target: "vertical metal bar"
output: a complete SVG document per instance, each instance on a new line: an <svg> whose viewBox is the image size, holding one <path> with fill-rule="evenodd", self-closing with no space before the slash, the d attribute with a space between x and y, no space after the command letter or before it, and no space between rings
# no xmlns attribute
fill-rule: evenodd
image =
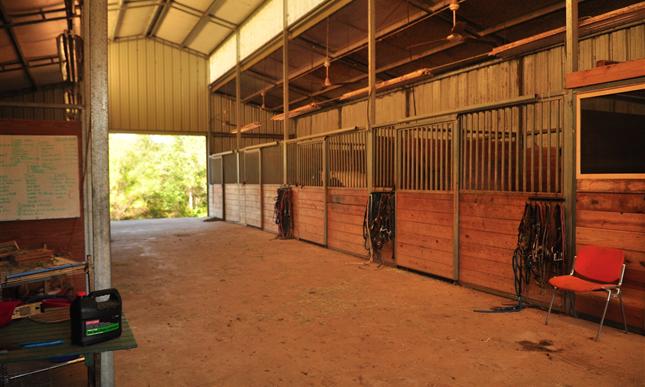
<svg viewBox="0 0 645 387"><path fill-rule="evenodd" d="M368 91L368 132L371 133L376 121L376 4L375 0L368 0ZM371 136L370 135L366 148L367 187L369 192L373 191L372 171L373 163Z"/></svg>
<svg viewBox="0 0 645 387"><path fill-rule="evenodd" d="M492 120L494 129L494 135L493 139L494 143L493 167L494 171L493 176L493 190L500 190L499 185L498 174L498 170L500 165L499 150L500 136L499 138L500 129L504 130L503 127L500 123L500 115L501 109L496 109L490 113L496 117ZM503 167L504 163L503 154L503 143L502 141L501 171L499 171L499 176L503 182Z"/></svg>
<svg viewBox="0 0 645 387"><path fill-rule="evenodd" d="M475 153L474 168L475 166L474 175L474 181L475 179L474 189L479 189L479 175L481 174L480 169L481 164L479 154L479 149L482 141L480 141L481 114L481 113L477 112L479 113L475 113L477 118L475 140L476 138L475 149Z"/></svg>
<svg viewBox="0 0 645 387"><path fill-rule="evenodd" d="M323 214L324 219L323 232L323 243L326 247L328 244L328 174L329 170L328 161L328 149L327 138L323 138L321 145L322 171L323 200L324 209Z"/></svg>
<svg viewBox="0 0 645 387"><path fill-rule="evenodd" d="M468 169L468 182L467 189L472 190L473 186L473 172L472 174L473 168L473 116L474 115L470 114L467 116L468 120L468 138L467 136L469 154L468 159L469 166Z"/></svg>
<svg viewBox="0 0 645 387"><path fill-rule="evenodd" d="M535 157L536 139L535 135L536 131L536 121L537 105L533 103L532 108L533 115L532 113L531 137L531 168L530 172L532 177L530 178L531 182L530 186L531 188L531 192L535 192Z"/></svg>
<svg viewBox="0 0 645 387"><path fill-rule="evenodd" d="M395 191L402 189L402 185L401 180L402 176L401 167L402 162L401 157L401 133L395 129L393 129L392 132L394 140L394 154L393 183Z"/></svg>
<svg viewBox="0 0 645 387"><path fill-rule="evenodd" d="M561 186L560 182L561 174L561 161L560 157L561 147L561 142L560 138L562 130L561 121L560 110L561 99L557 98L556 102L556 146L555 155L556 159L555 166L555 192L560 193L561 191Z"/></svg>
<svg viewBox="0 0 645 387"><path fill-rule="evenodd" d="M415 159L414 157L415 176L414 189L416 190L420 189L420 185L421 171L422 167L420 162L421 150L420 132L420 128L415 128L413 132L415 136Z"/></svg>
<svg viewBox="0 0 645 387"><path fill-rule="evenodd" d="M450 127L452 131L451 146L452 144L452 177L453 207L453 281L459 281L460 262L459 258L460 252L459 237L459 202L460 172L461 168L460 163L461 157L460 152L461 134L462 136L461 129L460 120L454 120Z"/></svg>
<svg viewBox="0 0 645 387"><path fill-rule="evenodd" d="M428 160L429 146L428 137L429 128L424 126L422 129L423 147L424 145L423 154L423 164L424 175L423 179L422 190L427 191L429 188L428 180L429 180L431 174L430 173L428 165Z"/></svg>
<svg viewBox="0 0 645 387"><path fill-rule="evenodd" d="M492 159L493 123L493 112L488 110L485 114L487 118L486 121L487 151L486 163L487 165L487 174L486 189L491 191L491 185L492 181L491 170L493 158Z"/></svg>
<svg viewBox="0 0 645 387"><path fill-rule="evenodd" d="M540 152L538 160L538 191L541 192L545 189L544 188L542 177L544 174L544 164L542 159L544 158L544 102L540 102L538 105L540 106L540 123L538 132L540 137L539 136L540 144Z"/></svg>
<svg viewBox="0 0 645 387"><path fill-rule="evenodd" d="M289 138L290 126L290 120L289 113L290 109L289 94L289 80L288 71L289 67L288 42L288 0L283 0L283 20L282 43L283 47L282 58L283 98L283 110L284 114L283 127L283 141L286 143ZM285 145L283 156L283 184L287 185L287 170L288 166L287 157L287 148ZM239 38L238 40L238 54L239 52ZM238 135L241 133L238 129ZM239 28L238 30L238 38L239 36Z"/></svg>
<svg viewBox="0 0 645 387"><path fill-rule="evenodd" d="M263 151L261 147L258 151L258 179L260 194L259 200L260 212L260 229L264 229L264 192L262 174L263 163L262 165Z"/></svg>
<svg viewBox="0 0 645 387"><path fill-rule="evenodd" d="M506 121L508 135L506 136L508 139L507 162L507 184L506 186L508 191L513 191L513 186L512 182L513 174L513 151L512 147L513 139L513 108L509 107L510 108L505 109L505 123Z"/></svg>
<svg viewBox="0 0 645 387"><path fill-rule="evenodd" d="M439 146L439 184L437 189L444 190L444 165L445 167L444 158L444 153L443 124L439 124L437 127L437 133L439 137L438 148Z"/></svg>
<svg viewBox="0 0 645 387"><path fill-rule="evenodd" d="M551 179L551 170L552 166L551 159L551 147L552 125L552 108L551 110L552 101L548 101L548 106L547 115L548 119L547 132L547 144L546 177L547 185L546 192L552 192Z"/></svg>

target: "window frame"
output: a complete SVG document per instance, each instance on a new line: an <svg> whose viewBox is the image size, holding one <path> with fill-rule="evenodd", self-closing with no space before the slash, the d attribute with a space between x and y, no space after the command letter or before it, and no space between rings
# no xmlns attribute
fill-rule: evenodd
<svg viewBox="0 0 645 387"><path fill-rule="evenodd" d="M581 92L576 95L576 123L575 127L576 131L576 179L645 179L645 173L581 173L581 134L582 130L581 125L581 103L583 99L639 90L645 90L645 82L624 86L617 86L586 92Z"/></svg>

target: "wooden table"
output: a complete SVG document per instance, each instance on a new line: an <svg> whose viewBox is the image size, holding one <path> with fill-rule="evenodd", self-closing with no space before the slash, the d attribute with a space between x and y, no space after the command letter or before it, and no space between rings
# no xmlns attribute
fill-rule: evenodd
<svg viewBox="0 0 645 387"><path fill-rule="evenodd" d="M55 323L39 323L26 319L14 321L8 326L0 329L0 350L8 349L8 353L0 353L0 386L7 384L11 380L16 378L6 374L6 365L10 363L29 361L44 360L52 358L78 355L83 356L91 377L94 370L94 355L104 352L132 349L137 347L136 341L127 321L124 317L122 323L122 335L118 338L90 346L76 346L71 343L71 334L70 321ZM21 344L46 341L64 339L64 344L49 347L25 349L20 348Z"/></svg>

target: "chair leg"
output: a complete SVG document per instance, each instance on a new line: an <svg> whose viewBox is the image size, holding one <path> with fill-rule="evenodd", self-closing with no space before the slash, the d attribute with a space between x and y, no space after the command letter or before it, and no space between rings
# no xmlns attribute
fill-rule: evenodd
<svg viewBox="0 0 645 387"><path fill-rule="evenodd" d="M553 290L552 297L548 311L545 321L545 325L548 325L548 319L550 315L552 308L556 295L557 288L554 287Z"/></svg>
<svg viewBox="0 0 645 387"><path fill-rule="evenodd" d="M602 316L595 340L598 341L604 322L604 321L608 307L609 302L612 294L610 289L606 289L608 293L607 299L606 302Z"/></svg>
<svg viewBox="0 0 645 387"><path fill-rule="evenodd" d="M625 333L628 333L628 330L626 321L626 317L625 313L623 300L622 297L622 292L621 294L619 289L619 298L622 316L623 317L624 327Z"/></svg>

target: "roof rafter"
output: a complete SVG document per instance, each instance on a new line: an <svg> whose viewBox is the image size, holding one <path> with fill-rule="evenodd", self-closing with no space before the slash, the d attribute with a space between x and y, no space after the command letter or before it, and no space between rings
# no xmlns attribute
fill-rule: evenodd
<svg viewBox="0 0 645 387"><path fill-rule="evenodd" d="M173 0L165 0L164 2L157 5L155 11L153 12L145 31L145 36L148 37L155 35L159 28L162 22L169 10Z"/></svg>
<svg viewBox="0 0 645 387"><path fill-rule="evenodd" d="M29 68L29 64L21 48L14 31L12 27L5 29L8 34L13 48L17 56L30 83L32 89L36 89L37 85L33 76ZM1 0L0 2L0 20L5 24L10 24L11 21Z"/></svg>
<svg viewBox="0 0 645 387"><path fill-rule="evenodd" d="M114 22L113 32L112 34L113 38L117 38L122 24L124 13L124 0L119 0L118 3L117 14L115 24Z"/></svg>
<svg viewBox="0 0 645 387"><path fill-rule="evenodd" d="M192 42L198 35L203 29L210 20L210 15L213 14L224 4L225 0L214 0L210 5L208 9L204 12L197 23L193 27L184 39L181 44L182 48L183 47L189 46Z"/></svg>

